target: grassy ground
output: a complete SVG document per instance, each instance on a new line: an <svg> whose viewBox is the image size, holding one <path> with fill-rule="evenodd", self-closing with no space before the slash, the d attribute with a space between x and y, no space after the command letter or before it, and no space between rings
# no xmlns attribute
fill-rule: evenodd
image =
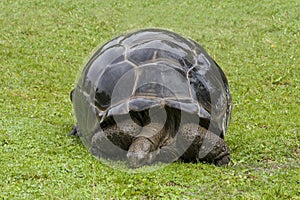
<svg viewBox="0 0 300 200"><path fill-rule="evenodd" d="M190 0L181 2L161 0L138 1L54 0L50 1L34 0L0 0L0 7L0 129L0 199L162 199L239 199L300 199L300 143L299 111L300 63L299 37L300 39L299 1L295 0L286 1L274 0L252 1L210 0L202 1ZM226 140L232 150L232 163L227 167L217 167L204 164L184 164L176 163L152 172L138 173L129 173L115 170L96 160L84 149L79 140L67 136L74 122L74 118L69 100L69 92L73 87L76 76L94 48L119 34L145 27L157 27L169 29L194 39L204 46L224 70L229 80L234 101L234 107L232 121Z"/></svg>

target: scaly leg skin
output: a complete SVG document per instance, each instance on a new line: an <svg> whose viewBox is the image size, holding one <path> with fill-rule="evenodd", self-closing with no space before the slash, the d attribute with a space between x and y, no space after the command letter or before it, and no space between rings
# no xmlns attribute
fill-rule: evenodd
<svg viewBox="0 0 300 200"><path fill-rule="evenodd" d="M164 162L168 163L177 160L182 160L186 162L199 162L197 161L212 163L218 166L227 165L230 161L230 152L228 147L224 140L213 133L198 125L193 123L183 124L178 132L174 141L171 143L161 148L157 161Z"/></svg>
<svg viewBox="0 0 300 200"><path fill-rule="evenodd" d="M128 149L134 138L134 135L139 133L140 129L141 128L137 125L133 123L120 123L120 126L114 125L111 126L104 129L105 130L100 130L93 136L90 150L95 157L108 158L114 160L120 159L122 160L126 159L126 154Z"/></svg>
<svg viewBox="0 0 300 200"><path fill-rule="evenodd" d="M193 160L198 161L202 161L215 164L216 166L220 166L227 165L230 161L230 151L228 146L224 140L215 134L196 124L184 124L179 133L183 139L191 143L190 147L187 150L181 157L185 162L185 160L189 161Z"/></svg>

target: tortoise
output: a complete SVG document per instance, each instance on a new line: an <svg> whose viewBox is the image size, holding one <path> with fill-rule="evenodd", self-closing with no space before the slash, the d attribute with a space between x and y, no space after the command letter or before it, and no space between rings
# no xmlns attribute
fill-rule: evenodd
<svg viewBox="0 0 300 200"><path fill-rule="evenodd" d="M218 65L199 44L192 40L183 37L176 33L166 30L152 28L141 30L117 37L108 42L95 52L83 69L75 87L71 92L71 98L77 122L70 134L79 136L84 144L96 157L114 160L125 160L129 167L135 168L159 162L168 163L175 161L192 162L204 162L214 164L218 166L227 165L230 161L230 150L224 139L230 121L232 106L232 100L227 79L224 73Z"/></svg>

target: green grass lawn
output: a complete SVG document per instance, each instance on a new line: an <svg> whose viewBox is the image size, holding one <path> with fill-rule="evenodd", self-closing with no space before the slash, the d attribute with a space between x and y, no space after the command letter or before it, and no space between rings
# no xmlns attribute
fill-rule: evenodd
<svg viewBox="0 0 300 200"><path fill-rule="evenodd" d="M0 7L0 147L0 199L171 199L300 199L300 116L300 50L299 45L300 31L299 0L225 1L208 0L202 1L191 0L183 1L149 0L133 1L109 0L105 1L87 0L74 1L68 0L43 1L39 0L0 0ZM223 69L229 81L234 102L232 121L226 139L232 151L232 161L228 167L217 167L203 163L193 164L174 163L151 172L132 173L116 170L97 160L87 151L78 139L67 136L75 121L69 97L69 93L80 70L95 48L118 35L146 27L164 28L177 32L202 44Z"/></svg>

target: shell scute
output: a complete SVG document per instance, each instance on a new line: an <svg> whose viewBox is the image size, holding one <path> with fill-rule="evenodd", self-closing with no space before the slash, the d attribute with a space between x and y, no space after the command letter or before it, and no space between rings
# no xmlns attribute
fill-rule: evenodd
<svg viewBox="0 0 300 200"><path fill-rule="evenodd" d="M134 68L131 63L125 61L117 64L112 65L106 68L103 73L100 77L97 83L95 101L103 108L107 109L109 106L114 105L123 100L130 98L133 92L133 89L135 82L136 77Z"/></svg>

